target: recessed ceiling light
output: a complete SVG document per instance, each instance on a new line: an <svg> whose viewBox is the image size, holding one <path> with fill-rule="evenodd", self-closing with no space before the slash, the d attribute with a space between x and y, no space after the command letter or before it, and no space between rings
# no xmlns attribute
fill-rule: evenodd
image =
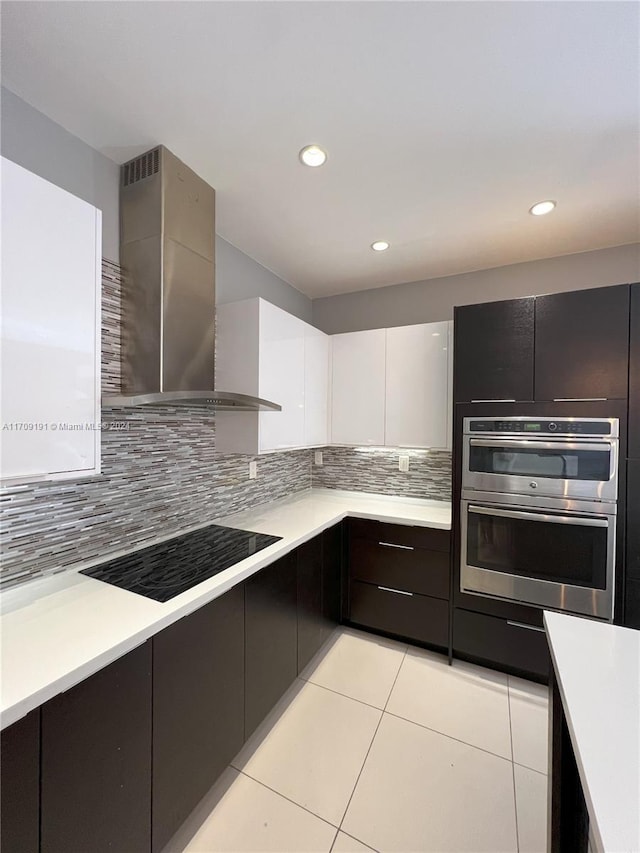
<svg viewBox="0 0 640 853"><path fill-rule="evenodd" d="M327 153L320 146L313 144L304 147L299 153L299 158L303 164L312 167L317 167L323 165L327 158Z"/></svg>
<svg viewBox="0 0 640 853"><path fill-rule="evenodd" d="M556 202L552 200L546 200L537 203L532 206L529 210L530 214L536 216L540 216L545 215L551 212L556 206Z"/></svg>
<svg viewBox="0 0 640 853"><path fill-rule="evenodd" d="M371 244L371 248L376 252L380 252L384 251L388 249L390 244L386 241L376 241Z"/></svg>

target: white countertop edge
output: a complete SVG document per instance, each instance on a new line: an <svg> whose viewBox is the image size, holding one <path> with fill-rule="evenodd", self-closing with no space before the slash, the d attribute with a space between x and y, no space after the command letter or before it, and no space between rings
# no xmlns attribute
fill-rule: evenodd
<svg viewBox="0 0 640 853"><path fill-rule="evenodd" d="M589 775L583 756L585 746L576 728L572 713L574 702L567 696L563 679L563 666L557 657L552 634L561 627L562 621L569 619L578 619L582 622L590 624L604 625L614 630L634 631L629 628L623 628L573 614L569 615L550 611L544 611L543 618L551 656L576 763L589 816L589 832L591 840L595 846L595 853L636 853L640 848L632 841L635 846L622 848L607 846L603 836L601 811L594 800ZM589 670L588 678L597 677L597 672L593 668ZM640 762L640 756L635 756L636 760ZM549 779L551 779L551 768L549 768ZM578 667L581 663L575 662ZM640 764L637 771L640 773ZM612 702L616 701L614 696Z"/></svg>
<svg viewBox="0 0 640 853"><path fill-rule="evenodd" d="M402 506L425 510L450 511L450 503L399 498L376 494L323 489L312 489L196 526L142 544L75 567L3 592L0 596L0 607L3 617L28 606L29 602L76 583L99 585L94 589L104 592L105 597L130 601L132 596L142 600L141 608L156 612L142 621L141 627L90 656L80 664L62 672L18 699L2 706L0 710L0 729L4 729L44 703L79 683L145 642L160 631L219 597L263 568L348 517L364 518L390 523L450 530L450 522L422 517L410 511L402 511ZM258 527L264 526L264 522L251 525L250 518L285 510L288 506L299 507L304 499L326 498L327 516L320 520L314 520L299 534L288 536L165 603L156 602L89 577L77 578L83 569L213 524L242 528L243 524ZM389 503L399 506L397 514L382 505ZM367 506L355 506L366 501Z"/></svg>

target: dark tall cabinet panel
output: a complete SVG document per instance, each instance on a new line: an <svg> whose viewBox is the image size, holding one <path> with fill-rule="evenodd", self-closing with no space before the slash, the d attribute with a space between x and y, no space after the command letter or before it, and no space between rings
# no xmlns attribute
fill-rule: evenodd
<svg viewBox="0 0 640 853"><path fill-rule="evenodd" d="M249 736L258 726L294 680L297 673L297 611L296 554L292 553L256 573L245 584L245 737Z"/></svg>
<svg viewBox="0 0 640 853"><path fill-rule="evenodd" d="M151 814L151 640L42 706L41 799L41 852L48 853L148 853L150 847Z"/></svg>
<svg viewBox="0 0 640 853"><path fill-rule="evenodd" d="M629 460L627 474L627 535L626 558L625 611L625 624L630 627L640 628L640 460Z"/></svg>
<svg viewBox="0 0 640 853"><path fill-rule="evenodd" d="M1 770L0 789L0 848L3 853L39 853L39 799L40 755L40 710L37 709L2 731L0 741L0 766Z"/></svg>
<svg viewBox="0 0 640 853"><path fill-rule="evenodd" d="M534 297L465 306L454 310L454 402L468 402L479 400L533 400L534 332Z"/></svg>
<svg viewBox="0 0 640 853"><path fill-rule="evenodd" d="M153 640L153 752L152 849L155 853L163 848L240 749L244 741L244 586L240 585L156 635Z"/></svg>
<svg viewBox="0 0 640 853"><path fill-rule="evenodd" d="M343 524L340 523L324 531L322 535L323 545L323 608L325 640L341 620L342 604L343 562Z"/></svg>
<svg viewBox="0 0 640 853"><path fill-rule="evenodd" d="M640 459L640 284L634 284L631 288L630 352L629 373L629 418L628 457L635 459Z"/></svg>
<svg viewBox="0 0 640 853"><path fill-rule="evenodd" d="M621 285L537 297L535 301L535 400L596 398L623 399L627 396L628 338L629 318L629 285Z"/></svg>
<svg viewBox="0 0 640 853"><path fill-rule="evenodd" d="M297 602L298 624L297 671L301 672L321 646L325 638L323 611L323 567L322 536L318 536L297 548Z"/></svg>

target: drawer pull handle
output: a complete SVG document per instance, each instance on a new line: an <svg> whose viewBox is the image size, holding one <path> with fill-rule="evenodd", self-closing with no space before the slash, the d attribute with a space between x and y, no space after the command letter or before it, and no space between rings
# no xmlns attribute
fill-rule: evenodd
<svg viewBox="0 0 640 853"><path fill-rule="evenodd" d="M495 403L512 402L516 402L515 398L496 398L492 399L472 399L471 402L474 403Z"/></svg>
<svg viewBox="0 0 640 853"><path fill-rule="evenodd" d="M415 547L410 546L381 541L378 544L381 546L400 549L413 551Z"/></svg>
<svg viewBox="0 0 640 853"><path fill-rule="evenodd" d="M386 591L406 596L413 597L413 593L392 588L381 586L376 587L382 591Z"/></svg>
<svg viewBox="0 0 640 853"><path fill-rule="evenodd" d="M514 621L507 620L507 625L533 631L542 633L546 633L544 627L540 627L518 622Z"/></svg>

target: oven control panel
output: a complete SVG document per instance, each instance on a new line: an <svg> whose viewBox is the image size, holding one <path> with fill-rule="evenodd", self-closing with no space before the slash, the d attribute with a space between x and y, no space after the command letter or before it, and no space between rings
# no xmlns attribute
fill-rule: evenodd
<svg viewBox="0 0 640 853"><path fill-rule="evenodd" d="M606 436L612 435L612 421L603 419L597 420L562 420L525 418L520 420L476 419L468 419L468 431L486 433L491 432L507 434L511 433L526 434L542 434Z"/></svg>

